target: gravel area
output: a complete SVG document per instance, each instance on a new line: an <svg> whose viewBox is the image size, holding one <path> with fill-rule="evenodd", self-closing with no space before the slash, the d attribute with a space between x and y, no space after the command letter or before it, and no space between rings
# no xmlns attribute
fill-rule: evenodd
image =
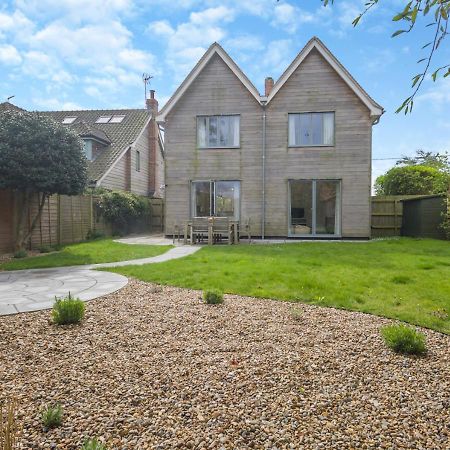
<svg viewBox="0 0 450 450"><path fill-rule="evenodd" d="M119 292L87 303L87 318L81 325L60 327L51 324L49 311L0 317L0 397L15 395L20 405L19 414L23 427L21 442L25 449L78 449L86 437L99 437L112 449L250 449L298 449L450 449L450 337L426 330L429 352L423 359L396 355L384 347L378 328L390 321L363 314L275 301L226 296L224 306L209 306L201 303L199 292L132 281ZM59 429L43 430L40 420L40 410L55 401L64 407L64 421ZM293 308L303 313L292 315Z"/></svg>

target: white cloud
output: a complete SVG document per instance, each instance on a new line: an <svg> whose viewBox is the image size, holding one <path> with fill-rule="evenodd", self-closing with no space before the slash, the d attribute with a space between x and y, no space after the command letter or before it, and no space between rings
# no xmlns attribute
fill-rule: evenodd
<svg viewBox="0 0 450 450"><path fill-rule="evenodd" d="M270 68L272 76L276 73L280 73L285 70L288 65L292 60L293 48L293 43L291 39L285 39L281 40L276 40L269 43L265 52L264 65L265 68Z"/></svg>
<svg viewBox="0 0 450 450"><path fill-rule="evenodd" d="M166 37L173 35L175 31L167 20L162 20L158 21L152 22L148 25L147 30L147 32L152 33L153 33L159 36Z"/></svg>
<svg viewBox="0 0 450 450"><path fill-rule="evenodd" d="M32 98L32 102L40 109L55 110L80 110L85 109L75 102L62 100L59 98L49 98L37 96Z"/></svg>
<svg viewBox="0 0 450 450"><path fill-rule="evenodd" d="M206 26L212 23L223 22L227 23L233 20L235 15L235 11L231 9L224 6L219 6L214 8L209 8L200 12L192 12L190 15L190 22L199 26L206 25Z"/></svg>
<svg viewBox="0 0 450 450"><path fill-rule="evenodd" d="M302 10L299 8L288 3L280 3L275 6L273 16L273 20L271 21L271 25L280 28L289 33L295 33L298 29L301 24L315 22L316 18L313 14Z"/></svg>
<svg viewBox="0 0 450 450"><path fill-rule="evenodd" d="M167 45L165 65L174 73L176 83L181 81L201 57L212 42L223 40L228 35L223 25L234 20L235 12L233 9L223 6L218 6L194 12L189 15L189 20L176 26L172 26L168 21L158 21L150 23L147 29L151 32L166 38Z"/></svg>
<svg viewBox="0 0 450 450"><path fill-rule="evenodd" d="M17 50L14 46L6 44L8 45L0 45L0 64L11 65L17 65L21 63L22 62L22 58Z"/></svg>
<svg viewBox="0 0 450 450"><path fill-rule="evenodd" d="M431 81L430 79L426 79L423 88L422 92L416 97L415 102L418 105L426 105L431 107L439 109L444 106L448 107L447 104L450 106L450 83L447 78L440 78L435 82Z"/></svg>

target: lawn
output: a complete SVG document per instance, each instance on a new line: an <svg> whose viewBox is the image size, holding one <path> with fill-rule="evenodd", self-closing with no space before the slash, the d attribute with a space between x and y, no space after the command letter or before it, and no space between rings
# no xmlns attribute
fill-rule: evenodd
<svg viewBox="0 0 450 450"><path fill-rule="evenodd" d="M402 239L366 242L311 242L275 245L249 245L205 247L195 254L186 258L153 265L119 267L109 270L146 281L197 289L217 288L224 292L250 296L295 301L359 311L402 320L450 334L450 241Z"/></svg>
<svg viewBox="0 0 450 450"><path fill-rule="evenodd" d="M156 256L167 251L172 246L132 245L115 242L111 239L103 239L99 240L68 245L60 251L40 256L28 257L11 261L6 263L0 264L0 270L12 270L42 268L67 266L88 264L121 261Z"/></svg>

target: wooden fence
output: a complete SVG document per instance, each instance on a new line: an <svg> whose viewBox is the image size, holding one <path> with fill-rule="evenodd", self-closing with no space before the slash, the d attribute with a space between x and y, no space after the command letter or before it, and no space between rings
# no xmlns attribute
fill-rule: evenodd
<svg viewBox="0 0 450 450"><path fill-rule="evenodd" d="M96 197L90 195L82 196L68 196L52 195L45 203L40 218L33 231L28 244L28 248L38 248L45 245L54 245L74 243L85 240L89 230L97 231L107 235L111 233L109 225L104 220L96 211L95 205ZM12 191L0 191L0 252L8 252L13 251L19 204L17 198ZM29 228L38 208L39 200L37 195L33 200L27 220Z"/></svg>
<svg viewBox="0 0 450 450"><path fill-rule="evenodd" d="M153 232L164 232L164 199L153 198L155 199L149 199L150 207L150 213L149 218L150 230Z"/></svg>
<svg viewBox="0 0 450 450"><path fill-rule="evenodd" d="M380 197L376 196L372 197L371 222L372 238L394 236L400 236L401 232L403 217L403 206L402 199L406 199L424 197L420 195L403 195L399 196L386 196Z"/></svg>

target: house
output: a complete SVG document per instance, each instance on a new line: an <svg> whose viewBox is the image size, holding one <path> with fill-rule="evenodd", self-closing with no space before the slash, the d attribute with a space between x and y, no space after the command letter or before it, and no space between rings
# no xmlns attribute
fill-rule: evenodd
<svg viewBox="0 0 450 450"><path fill-rule="evenodd" d="M163 196L164 186L164 150L163 141L159 128L154 119L158 109L158 103L154 96L154 90L147 102L147 109L78 110L74 111L43 111L38 114L50 117L56 121L74 130L83 141L85 154L88 160L88 174L91 187L98 187L129 191L139 195L161 198ZM0 110L10 109L18 111L23 110L9 102L0 104Z"/></svg>
<svg viewBox="0 0 450 450"><path fill-rule="evenodd" d="M383 108L371 98L319 39L313 37L276 82L268 77L265 82L265 92L263 96L220 45L214 42L158 114L157 121L165 128L165 234L172 235L175 225L181 225L194 216L227 216L243 223L250 221L252 235L264 237L348 238L370 238L371 159L372 127L383 113Z"/></svg>

